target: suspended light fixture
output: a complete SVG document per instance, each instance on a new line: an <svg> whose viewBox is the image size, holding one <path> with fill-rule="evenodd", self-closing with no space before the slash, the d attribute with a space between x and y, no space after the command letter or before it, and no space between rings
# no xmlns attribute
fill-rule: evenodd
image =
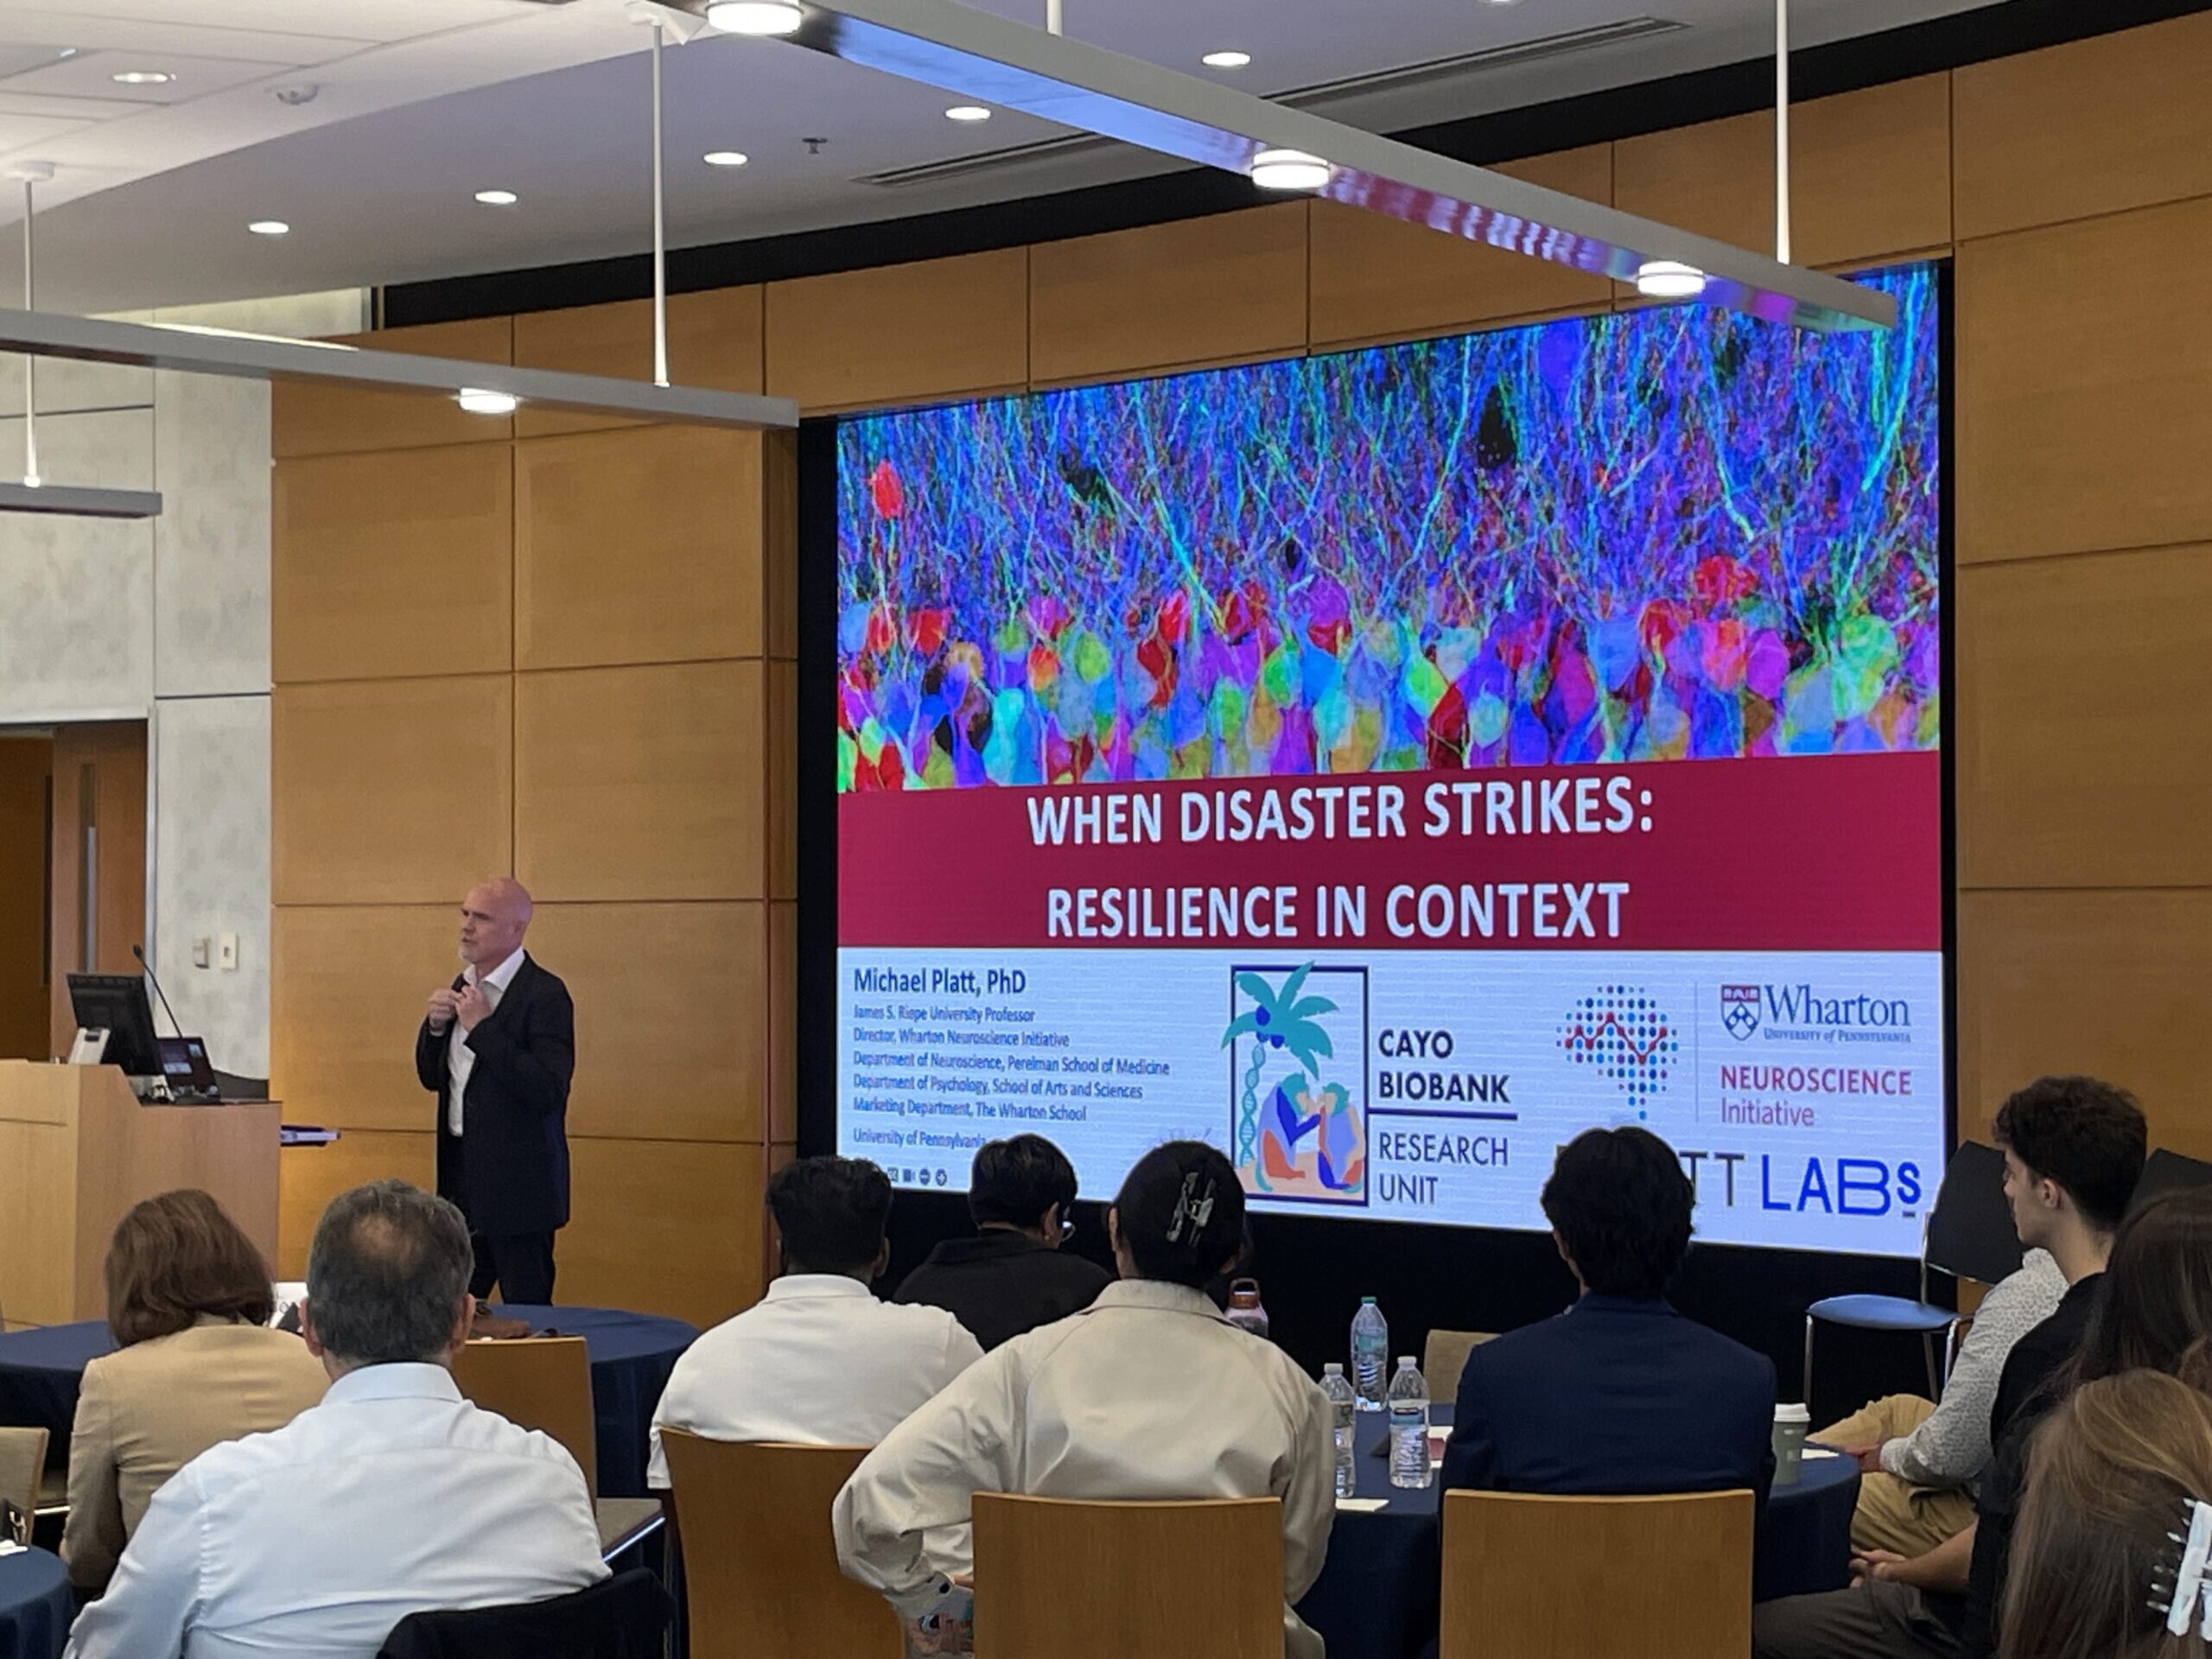
<svg viewBox="0 0 2212 1659"><path fill-rule="evenodd" d="M1281 149L1264 149L1255 155L1249 174L1254 183L1262 188L1286 191L1319 191L1329 182L1332 168L1324 159L1300 151Z"/></svg>
<svg viewBox="0 0 2212 1659"><path fill-rule="evenodd" d="M714 0L706 10L707 21L715 29L727 33L758 36L785 36L799 29L804 19L801 7L791 0Z"/></svg>
<svg viewBox="0 0 2212 1659"><path fill-rule="evenodd" d="M1818 330L1893 327L1897 308L1889 294L1514 178L1233 89L1222 83L1147 63L950 0L808 0L791 40L804 48L938 88L982 107L1016 111L1182 160L1249 175L1256 152L1286 149L1329 163L1322 195L1389 217L1624 283L1637 283L1648 266L1680 265L1701 278L1695 297L1768 320Z"/></svg>
<svg viewBox="0 0 2212 1659"><path fill-rule="evenodd" d="M27 354L23 359L25 403L23 416L24 471L20 483L0 482L0 511L141 520L160 516L163 501L159 493L94 486L51 486L41 477L36 432L36 356ZM35 269L34 231L35 186L54 176L52 162L23 162L9 168L10 176L22 181L23 200L23 287L25 312L35 311Z"/></svg>
<svg viewBox="0 0 2212 1659"><path fill-rule="evenodd" d="M482 416L502 416L513 415L522 400L511 392L476 387L464 387L454 393L454 401L464 411Z"/></svg>
<svg viewBox="0 0 2212 1659"><path fill-rule="evenodd" d="M1704 293L1707 284L1706 274L1692 266L1674 261L1656 260L1644 262L1636 271L1635 284L1640 296L1655 299L1676 300L1697 298Z"/></svg>

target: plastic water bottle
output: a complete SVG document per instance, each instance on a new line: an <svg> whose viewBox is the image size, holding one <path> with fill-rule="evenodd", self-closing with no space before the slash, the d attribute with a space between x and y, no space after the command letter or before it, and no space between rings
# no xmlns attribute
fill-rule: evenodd
<svg viewBox="0 0 2212 1659"><path fill-rule="evenodd" d="M1262 1338L1269 1335L1270 1321L1261 1299L1259 1281L1253 1278L1240 1278L1232 1281L1229 1305L1224 1315L1226 1321Z"/></svg>
<svg viewBox="0 0 2212 1659"><path fill-rule="evenodd" d="M1357 1496L1357 1473L1354 1457L1356 1395L1341 1363L1331 1362L1325 1364L1320 1387L1330 1402L1332 1410L1336 1495L1340 1498Z"/></svg>
<svg viewBox="0 0 2212 1659"><path fill-rule="evenodd" d="M1428 1438L1429 1400L1427 1385L1412 1357L1401 1357L1388 1393L1390 1481L1395 1487L1425 1488L1432 1482L1432 1465Z"/></svg>
<svg viewBox="0 0 2212 1659"><path fill-rule="evenodd" d="M1388 1325L1377 1305L1376 1297L1363 1297L1361 1306L1351 1324L1349 1374L1354 1387L1357 1410L1374 1411L1382 1409L1389 1351Z"/></svg>

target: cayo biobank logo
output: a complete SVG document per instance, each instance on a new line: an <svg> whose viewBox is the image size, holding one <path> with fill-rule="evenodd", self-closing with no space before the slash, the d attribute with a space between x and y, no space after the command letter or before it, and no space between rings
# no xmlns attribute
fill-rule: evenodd
<svg viewBox="0 0 2212 1659"><path fill-rule="evenodd" d="M1866 995L1824 995L1808 982L1794 984L1726 984L1719 987L1722 1024L1737 1042L1748 1042L1763 1033L1768 1041L1910 1045L1913 1039L1910 1001Z"/></svg>

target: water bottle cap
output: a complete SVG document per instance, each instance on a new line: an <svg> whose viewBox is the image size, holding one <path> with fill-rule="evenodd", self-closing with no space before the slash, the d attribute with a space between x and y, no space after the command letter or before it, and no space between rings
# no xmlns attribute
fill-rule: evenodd
<svg viewBox="0 0 2212 1659"><path fill-rule="evenodd" d="M1324 1364L1324 1376L1339 1376L1343 1374L1344 1369L1343 1363L1338 1362L1328 1362Z"/></svg>
<svg viewBox="0 0 2212 1659"><path fill-rule="evenodd" d="M1414 1357L1402 1356L1397 1358L1397 1365L1402 1370L1413 1369L1416 1365Z"/></svg>
<svg viewBox="0 0 2212 1659"><path fill-rule="evenodd" d="M1363 1296L1361 1300L1363 1306L1376 1305L1376 1299L1374 1295Z"/></svg>

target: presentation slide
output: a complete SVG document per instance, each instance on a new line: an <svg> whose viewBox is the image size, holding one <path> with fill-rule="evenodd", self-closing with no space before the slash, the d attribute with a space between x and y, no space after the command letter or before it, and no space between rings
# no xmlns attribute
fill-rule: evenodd
<svg viewBox="0 0 2212 1659"><path fill-rule="evenodd" d="M1087 1198L1105 1198L1143 1149L1173 1136L1220 1145L1260 1211L1534 1230L1555 1147L1587 1126L1643 1123L1673 1144L1697 1185L1699 1236L1736 1244L1914 1255L1943 1164L1944 1102L1939 273L1913 265L1869 278L1897 296L1896 330L1818 336L1706 308L1672 307L1311 359L844 421L838 434L836 1141L909 1187L959 1191L982 1141L1033 1129L1069 1152Z"/></svg>

